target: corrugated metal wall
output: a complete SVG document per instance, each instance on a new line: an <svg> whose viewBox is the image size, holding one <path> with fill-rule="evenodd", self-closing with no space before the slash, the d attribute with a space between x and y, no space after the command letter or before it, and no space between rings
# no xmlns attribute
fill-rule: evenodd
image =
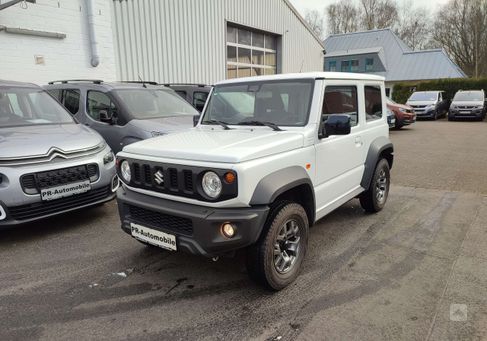
<svg viewBox="0 0 487 341"><path fill-rule="evenodd" d="M323 70L323 48L315 38L302 23L284 0L113 0L113 10L114 40L117 60L118 78L122 80L135 80L139 78L161 82L213 83L226 78L226 21L274 33L282 36L281 72L318 71Z"/></svg>

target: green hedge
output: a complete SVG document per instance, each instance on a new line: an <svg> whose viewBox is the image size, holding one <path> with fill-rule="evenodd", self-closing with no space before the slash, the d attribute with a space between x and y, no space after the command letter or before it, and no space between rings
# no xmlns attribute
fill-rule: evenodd
<svg viewBox="0 0 487 341"><path fill-rule="evenodd" d="M443 79L431 81L418 82L398 83L394 85L392 97L394 101L401 103L405 103L411 94L414 87L416 91L440 90L445 91L445 98L452 99L458 90L477 90L484 89L487 95L487 78L477 79L472 79L464 78L462 79Z"/></svg>

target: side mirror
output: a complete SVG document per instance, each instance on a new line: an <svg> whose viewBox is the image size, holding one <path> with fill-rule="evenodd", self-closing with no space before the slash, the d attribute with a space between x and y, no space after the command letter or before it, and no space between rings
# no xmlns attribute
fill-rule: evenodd
<svg viewBox="0 0 487 341"><path fill-rule="evenodd" d="M108 110L100 110L99 113L99 117L101 122L112 124L113 124L113 117L112 113Z"/></svg>
<svg viewBox="0 0 487 341"><path fill-rule="evenodd" d="M320 136L321 138L325 138L334 135L346 135L350 134L351 130L351 118L349 115L341 114L333 114L328 116L328 118L324 124Z"/></svg>

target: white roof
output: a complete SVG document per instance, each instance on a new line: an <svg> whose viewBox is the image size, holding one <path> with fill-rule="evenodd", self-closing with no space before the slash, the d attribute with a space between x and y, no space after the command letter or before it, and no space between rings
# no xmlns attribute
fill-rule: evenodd
<svg viewBox="0 0 487 341"><path fill-rule="evenodd" d="M248 82L265 81L279 80L300 79L315 79L319 78L328 79L360 80L384 81L385 77L369 74L354 73L336 72L308 72L304 73L292 73L260 76L237 78L221 81L215 85L238 83Z"/></svg>

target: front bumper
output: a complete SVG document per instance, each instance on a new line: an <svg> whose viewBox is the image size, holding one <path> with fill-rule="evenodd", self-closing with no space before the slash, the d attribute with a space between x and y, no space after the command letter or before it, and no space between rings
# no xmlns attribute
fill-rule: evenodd
<svg viewBox="0 0 487 341"><path fill-rule="evenodd" d="M480 118L484 116L485 115L484 110L485 109L475 109L471 110L450 110L449 113L449 117L452 118Z"/></svg>
<svg viewBox="0 0 487 341"><path fill-rule="evenodd" d="M266 206L235 208L215 208L184 203L163 199L142 194L129 190L121 186L118 190L117 195L118 207L121 220L121 227L126 233L131 234L131 223L135 223L145 227L171 234L176 236L177 250L208 257L213 257L234 251L252 245L258 240L266 220L270 208ZM225 238L221 232L221 225L226 222L233 223L236 227L236 235L232 238Z"/></svg>
<svg viewBox="0 0 487 341"><path fill-rule="evenodd" d="M422 111L416 111L416 118L420 119L423 118L434 118L435 112L435 110L431 110L426 112Z"/></svg>
<svg viewBox="0 0 487 341"><path fill-rule="evenodd" d="M104 164L104 156L111 150L107 148L95 154L71 159L64 159L58 158L48 162L44 162L12 166L0 164L0 174L3 174L3 180L0 184L0 228L13 226L72 211L77 209L95 205L114 199L118 185L118 177L116 176L115 161ZM33 182L37 189L36 193L29 194L23 187L21 179L25 174L34 174L85 165L98 164L98 178L91 183L91 189L87 192L48 201L43 201L39 192L38 184Z"/></svg>
<svg viewBox="0 0 487 341"><path fill-rule="evenodd" d="M408 118L399 118L397 119L398 125L405 126L410 125L416 122L416 116Z"/></svg>

